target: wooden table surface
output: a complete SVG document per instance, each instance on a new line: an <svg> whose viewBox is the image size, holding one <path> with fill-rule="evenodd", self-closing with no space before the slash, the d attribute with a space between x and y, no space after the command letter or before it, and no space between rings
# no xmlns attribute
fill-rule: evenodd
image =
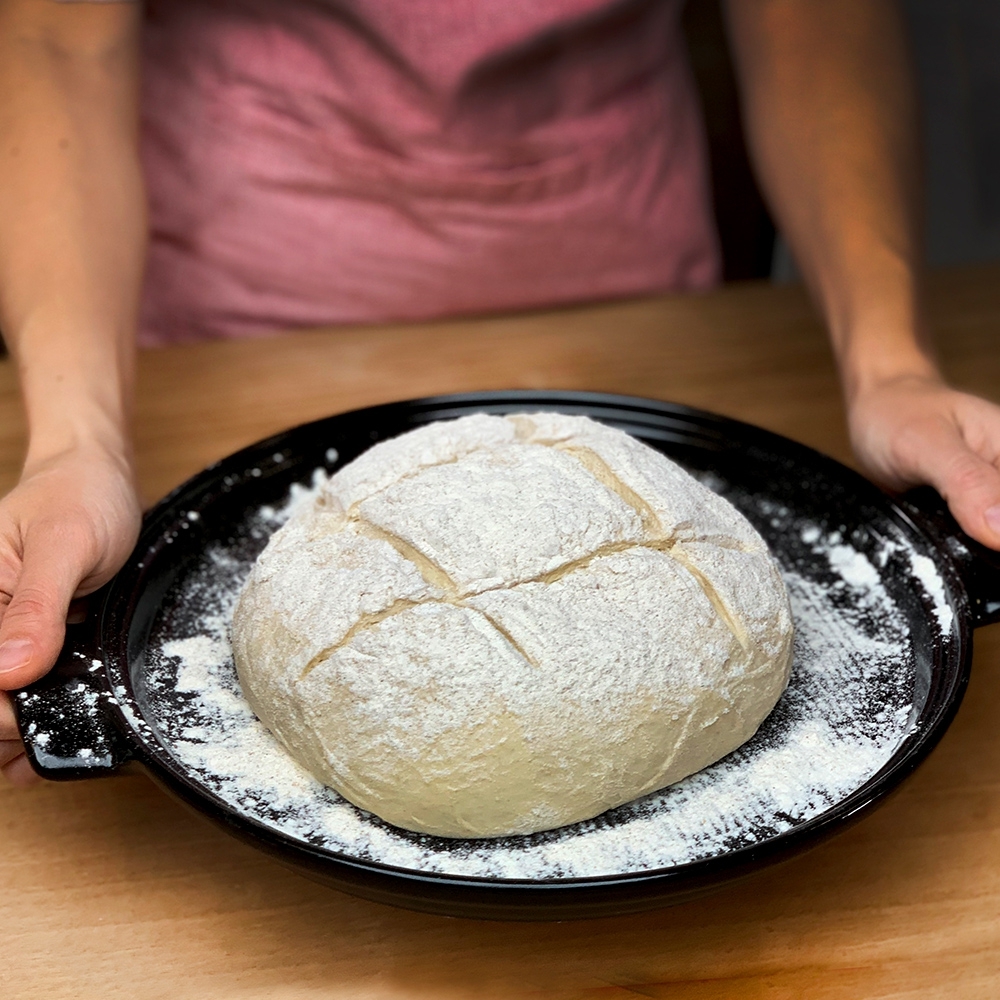
<svg viewBox="0 0 1000 1000"><path fill-rule="evenodd" d="M810 853L713 896L674 908L614 919L546 924L497 923L432 917L359 900L310 883L212 828L137 775L0 792L0 982L5 1000L16 998L412 998L504 997L703 1000L722 998L996 998L1000 985L1000 629L977 632L974 678L958 718L935 753L895 798L861 824ZM320 331L252 342L177 347L143 354L136 427L142 488L150 501L219 456L290 425L356 406L435 393L505 387L578 388L639 394L683 402L751 421L850 460L831 359L816 318L798 288L746 284L694 299L670 297L508 318L386 329ZM930 283L930 307L945 367L959 386L1000 397L1000 266L936 273ZM24 438L12 365L0 361L0 492L14 483Z"/></svg>

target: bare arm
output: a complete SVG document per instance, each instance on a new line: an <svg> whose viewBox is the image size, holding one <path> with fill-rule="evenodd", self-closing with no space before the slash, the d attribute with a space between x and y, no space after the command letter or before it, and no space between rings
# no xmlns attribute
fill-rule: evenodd
<svg viewBox="0 0 1000 1000"><path fill-rule="evenodd" d="M1000 408L949 388L941 380L923 322L919 281L921 253L916 109L904 31L893 0L728 0L727 13L742 89L749 136L762 185L812 292L824 313L841 371L854 446L860 460L878 479L895 488L927 481L943 492L964 529L984 543L1000 548Z"/></svg>
<svg viewBox="0 0 1000 1000"><path fill-rule="evenodd" d="M134 363L134 327L145 245L145 208L137 151L138 7L123 3L61 4L46 0L0 0L0 325L20 372L29 426L29 445L21 482L0 504L0 688L9 690L35 679L50 668L61 645L67 608L72 597L96 589L114 573L133 545L140 515L133 482L128 426ZM8 701L0 706L0 765L6 765L16 749ZM4 768L14 776L27 772L22 759Z"/></svg>

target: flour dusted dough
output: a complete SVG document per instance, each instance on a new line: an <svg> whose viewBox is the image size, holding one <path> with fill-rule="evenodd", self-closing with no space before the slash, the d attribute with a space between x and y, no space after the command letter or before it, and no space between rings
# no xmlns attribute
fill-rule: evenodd
<svg viewBox="0 0 1000 1000"><path fill-rule="evenodd" d="M236 608L232 632L235 660L244 691L261 720L305 767L352 802L402 828L450 837L487 837L535 832L585 819L680 779L729 753L753 735L788 683L792 633L787 594L762 539L736 510L665 457L624 433L581 417L541 413L506 417L479 415L429 425L376 446L336 473L312 502L275 534L256 563Z"/></svg>

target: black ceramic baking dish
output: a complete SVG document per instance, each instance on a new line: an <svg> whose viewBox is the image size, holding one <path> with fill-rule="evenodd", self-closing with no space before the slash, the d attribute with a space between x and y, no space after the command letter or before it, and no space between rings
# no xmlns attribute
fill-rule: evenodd
<svg viewBox="0 0 1000 1000"><path fill-rule="evenodd" d="M916 491L903 501L890 498L856 473L810 449L756 427L678 405L630 397L580 392L506 391L405 401L346 413L298 427L245 449L202 472L163 499L146 517L140 541L126 566L90 600L87 621L71 626L58 665L48 676L15 696L18 718L32 766L50 780L99 777L130 761L140 763L163 787L233 834L303 874L350 893L401 906L453 915L500 919L564 919L615 914L670 904L705 892L805 850L865 815L912 773L939 740L956 713L969 678L973 628L1000 619L1000 559L962 535L933 490ZM877 572L906 613L913 640L915 702L910 730L885 765L859 788L810 819L755 842L671 867L591 877L524 879L474 877L401 868L339 853L285 835L218 797L166 747L143 717L149 712L143 674L148 644L160 610L186 569L208 546L235 544L237 528L254 509L281 503L293 483L307 482L317 467L331 472L372 445L423 424L477 412L498 414L543 410L582 414L625 430L683 464L743 509L781 561L802 539L765 512L776 509L813 520L863 552L878 538L893 534L933 561L950 611L945 629L926 591L900 561L889 559Z"/></svg>

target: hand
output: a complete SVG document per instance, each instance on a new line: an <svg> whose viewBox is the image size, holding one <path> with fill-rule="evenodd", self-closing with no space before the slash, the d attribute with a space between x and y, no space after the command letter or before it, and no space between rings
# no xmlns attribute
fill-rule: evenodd
<svg viewBox="0 0 1000 1000"><path fill-rule="evenodd" d="M937 377L907 376L885 381L854 393L849 403L849 422L853 446L860 462L875 479L891 489L901 489L920 484L931 484L942 494L963 531L990 548L1000 548L1000 406L951 388Z"/></svg>
<svg viewBox="0 0 1000 1000"><path fill-rule="evenodd" d="M121 567L134 546L141 521L141 511L129 461L98 446L80 446L43 461L28 464L17 487L0 501L0 769L13 784L26 785L37 779L25 757L15 723L11 699L4 693L38 679L52 667L62 646L70 601L98 589Z"/></svg>

